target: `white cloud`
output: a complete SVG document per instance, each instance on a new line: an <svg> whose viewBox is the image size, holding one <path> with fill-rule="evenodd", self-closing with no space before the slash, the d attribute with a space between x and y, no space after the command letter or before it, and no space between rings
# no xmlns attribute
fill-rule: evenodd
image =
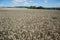
<svg viewBox="0 0 60 40"><path fill-rule="evenodd" d="M48 0L44 0L44 3L48 3Z"/></svg>
<svg viewBox="0 0 60 40"><path fill-rule="evenodd" d="M12 0L12 3L15 5L20 5L21 4L30 6L28 5L32 5L33 0L32 2L32 0Z"/></svg>
<svg viewBox="0 0 60 40"><path fill-rule="evenodd" d="M31 3L34 2L30 0L29 2Z"/></svg>
<svg viewBox="0 0 60 40"><path fill-rule="evenodd" d="M0 7L3 7L4 5L5 4L0 4Z"/></svg>
<svg viewBox="0 0 60 40"><path fill-rule="evenodd" d="M12 0L15 2L23 2L27 0L25 0Z"/></svg>
<svg viewBox="0 0 60 40"><path fill-rule="evenodd" d="M28 0L13 0L12 3L17 4L22 2L26 2Z"/></svg>
<svg viewBox="0 0 60 40"><path fill-rule="evenodd" d="M56 8L57 6L60 7L60 3L56 3L55 6Z"/></svg>

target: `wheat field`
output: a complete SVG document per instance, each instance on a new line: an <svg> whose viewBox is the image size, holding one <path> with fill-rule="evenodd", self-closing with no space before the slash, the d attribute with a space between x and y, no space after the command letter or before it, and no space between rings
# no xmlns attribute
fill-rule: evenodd
<svg viewBox="0 0 60 40"><path fill-rule="evenodd" d="M60 40L60 10L51 10L37 9L32 9L18 8L0 8L0 40Z"/></svg>

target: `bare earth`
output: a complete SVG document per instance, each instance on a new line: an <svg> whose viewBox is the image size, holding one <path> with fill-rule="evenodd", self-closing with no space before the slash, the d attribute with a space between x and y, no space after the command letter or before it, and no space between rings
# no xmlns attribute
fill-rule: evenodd
<svg viewBox="0 0 60 40"><path fill-rule="evenodd" d="M60 40L60 10L48 10L36 9L32 9L18 8L0 8L0 40Z"/></svg>

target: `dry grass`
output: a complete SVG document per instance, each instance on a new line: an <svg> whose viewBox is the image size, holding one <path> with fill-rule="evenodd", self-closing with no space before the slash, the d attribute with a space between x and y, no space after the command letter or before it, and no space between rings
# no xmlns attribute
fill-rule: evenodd
<svg viewBox="0 0 60 40"><path fill-rule="evenodd" d="M38 9L40 10L34 9L23 9L11 8L13 9L5 8L1 8L0 11L0 40L60 40L60 11L58 10L42 10Z"/></svg>

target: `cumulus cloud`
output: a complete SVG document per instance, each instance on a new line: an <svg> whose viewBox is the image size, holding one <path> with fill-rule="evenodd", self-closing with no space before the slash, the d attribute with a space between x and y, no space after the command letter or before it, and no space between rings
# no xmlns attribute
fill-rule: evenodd
<svg viewBox="0 0 60 40"><path fill-rule="evenodd" d="M3 7L4 5L5 4L0 4L0 7Z"/></svg>
<svg viewBox="0 0 60 40"><path fill-rule="evenodd" d="M48 0L44 0L44 3L48 3Z"/></svg>
<svg viewBox="0 0 60 40"><path fill-rule="evenodd" d="M12 0L12 3L16 4L28 1L26 0Z"/></svg>
<svg viewBox="0 0 60 40"><path fill-rule="evenodd" d="M34 1L30 0L29 1L29 3L34 3Z"/></svg>
<svg viewBox="0 0 60 40"><path fill-rule="evenodd" d="M12 0L12 3L15 5L21 5L19 4L28 5L32 5L32 2L34 1L30 0Z"/></svg>
<svg viewBox="0 0 60 40"><path fill-rule="evenodd" d="M56 8L57 6L60 7L60 3L56 3L55 6Z"/></svg>
<svg viewBox="0 0 60 40"><path fill-rule="evenodd" d="M13 0L12 2L16 4L19 3L28 1L26 0Z"/></svg>
<svg viewBox="0 0 60 40"><path fill-rule="evenodd" d="M25 0L12 0L15 2L23 2L27 0Z"/></svg>

